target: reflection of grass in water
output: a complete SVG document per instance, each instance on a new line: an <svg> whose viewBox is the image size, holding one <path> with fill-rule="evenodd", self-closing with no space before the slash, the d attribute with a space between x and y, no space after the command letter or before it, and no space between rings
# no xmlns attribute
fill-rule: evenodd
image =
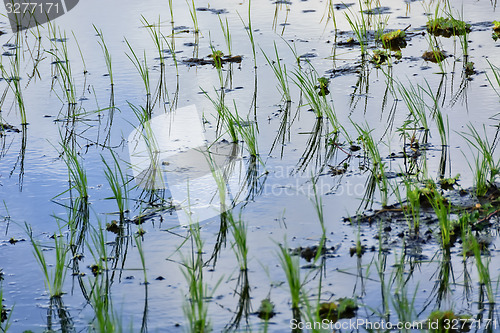
<svg viewBox="0 0 500 333"><path fill-rule="evenodd" d="M191 257L183 259L181 271L189 287L188 297L185 302L183 308L184 314L187 320L188 331L192 333L202 333L211 331L211 323L208 314L208 308L209 300L213 295L220 281L214 286L210 290L204 279L203 270L203 260L202 256L204 243L201 235L199 223L189 224L190 237L192 249Z"/></svg>

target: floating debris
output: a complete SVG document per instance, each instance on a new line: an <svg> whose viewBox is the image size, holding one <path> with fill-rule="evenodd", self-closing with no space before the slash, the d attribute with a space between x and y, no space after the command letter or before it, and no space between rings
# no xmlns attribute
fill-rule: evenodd
<svg viewBox="0 0 500 333"><path fill-rule="evenodd" d="M190 58L182 61L184 63L190 66L205 65L212 64L210 65L216 66L216 62L212 55L208 55L207 57L203 58ZM222 55L220 58L221 64L228 63L241 63L243 57L239 55L233 56L226 56Z"/></svg>
<svg viewBox="0 0 500 333"><path fill-rule="evenodd" d="M20 130L13 126L9 124L5 123L0 123L0 133L4 131L10 132L14 132L17 133L21 132Z"/></svg>

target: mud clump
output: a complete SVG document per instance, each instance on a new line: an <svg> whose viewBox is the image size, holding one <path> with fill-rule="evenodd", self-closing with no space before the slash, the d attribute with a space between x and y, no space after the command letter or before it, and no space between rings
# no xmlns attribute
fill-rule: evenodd
<svg viewBox="0 0 500 333"><path fill-rule="evenodd" d="M384 48L387 48L396 51L406 47L407 46L406 37L406 32L403 30L396 30L398 31L394 31L383 34L380 38L383 44Z"/></svg>
<svg viewBox="0 0 500 333"><path fill-rule="evenodd" d="M435 63L439 63L445 59L447 57L446 56L443 51L439 50L435 50L431 51L427 51L423 53L422 58L427 61Z"/></svg>
<svg viewBox="0 0 500 333"><path fill-rule="evenodd" d="M471 25L466 23L463 21L452 18L446 18L440 17L438 18L432 19L426 24L427 30L430 34L437 36L449 37L454 36L463 35L471 31Z"/></svg>
<svg viewBox="0 0 500 333"><path fill-rule="evenodd" d="M241 63L243 57L239 55L233 56L225 56L221 55L220 58L216 56L215 57L212 55L210 55L204 58L190 58L182 61L184 63L190 66L207 65L211 65L216 66L220 64L220 66L226 63Z"/></svg>

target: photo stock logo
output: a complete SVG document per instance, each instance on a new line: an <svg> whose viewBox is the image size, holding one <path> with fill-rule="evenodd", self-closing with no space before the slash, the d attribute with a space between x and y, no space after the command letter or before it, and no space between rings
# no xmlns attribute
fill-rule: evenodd
<svg viewBox="0 0 500 333"><path fill-rule="evenodd" d="M241 146L220 138L214 143L209 143L205 137L206 132L196 106L192 105L154 117L140 125L131 132L128 137L129 154L132 171L137 185L142 189L151 191L160 190L168 190L174 203L180 224L185 225L202 222L217 216L247 199L248 193L246 183L247 169L243 160Z"/></svg>
<svg viewBox="0 0 500 333"><path fill-rule="evenodd" d="M46 1L36 0L4 0L4 4L6 9L8 18L13 32L17 32L23 30L28 29L41 24L46 23L63 15L72 9L78 4L79 0L50 0Z"/></svg>

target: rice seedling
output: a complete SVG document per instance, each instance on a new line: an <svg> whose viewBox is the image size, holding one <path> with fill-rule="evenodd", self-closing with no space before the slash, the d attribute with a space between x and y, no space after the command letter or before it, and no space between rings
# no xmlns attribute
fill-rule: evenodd
<svg viewBox="0 0 500 333"><path fill-rule="evenodd" d="M404 130L411 130L413 134L412 133L411 137L415 137L417 130L422 130L424 134L421 141L426 144L429 131L429 127L426 110L427 110L427 106L425 102L423 92L420 86L415 87L414 85L410 83L406 86L398 81L397 88L399 93L406 105L409 111L412 118L411 123L413 127L404 126Z"/></svg>
<svg viewBox="0 0 500 333"><path fill-rule="evenodd" d="M150 164L147 170L146 169L142 175L143 169L138 171L142 173L140 178L136 177L136 182L145 189L155 191L164 188L164 180L161 173L160 154L155 134L152 129L149 120L151 119L151 115L150 111L141 106L137 107L130 103L129 105L139 122L141 129L138 134L142 136L142 140L144 140ZM140 138L133 138L138 140Z"/></svg>
<svg viewBox="0 0 500 333"><path fill-rule="evenodd" d="M113 199L116 201L120 218L120 222L124 222L125 217L125 213L128 209L127 205L128 199L128 193L127 184L128 182L125 175L123 173L120 164L116 155L113 151L110 151L111 155L113 159L113 164L112 168L101 154L101 158L105 166L105 176L111 189L114 196L106 199Z"/></svg>
<svg viewBox="0 0 500 333"><path fill-rule="evenodd" d="M494 153L496 146L496 142L490 142L486 134L486 129L483 124L484 139L472 125L468 125L469 133L463 133L461 134L469 144L471 149L474 148L477 153L473 152L474 162L473 166L468 162L473 173L475 190L478 197L484 196L488 191L491 188L495 186L495 181L500 174L500 160L496 159Z"/></svg>
<svg viewBox="0 0 500 333"><path fill-rule="evenodd" d="M20 45L22 41L20 34L16 34L16 40L15 42L18 47L15 48L15 55L12 57L10 57L10 73L6 70L4 66L0 63L0 70L3 78L7 83L14 95L19 114L21 121L21 125L28 125L26 111L20 80L21 54L19 53ZM5 98L8 89L6 89L2 98L2 105Z"/></svg>
<svg viewBox="0 0 500 333"><path fill-rule="evenodd" d="M325 17L327 18L325 23L325 27L331 19L332 21L332 22L335 34L337 33L337 24L335 12L335 6L333 0L328 0L326 4L326 5L322 19L322 21Z"/></svg>
<svg viewBox="0 0 500 333"><path fill-rule="evenodd" d="M220 121L222 125L230 136L232 142L236 144L239 140L239 135L238 120L231 112L224 102L224 94L221 90L220 94L216 89L215 93L217 94L217 99L213 99L205 90L205 96L209 99L216 110L219 118L218 121Z"/></svg>
<svg viewBox="0 0 500 333"><path fill-rule="evenodd" d="M285 245L280 245L280 250L278 253L278 257L282 268L285 274L287 280L290 293L291 299L292 310L296 311L300 311L299 305L300 305L301 298L302 282L300 276L300 265L298 256L292 256L287 248L285 242Z"/></svg>
<svg viewBox="0 0 500 333"><path fill-rule="evenodd" d="M44 246L37 240L35 240L31 227L26 222L25 226L26 232L33 247L33 251L35 258L42 270L45 281L45 286L51 298L54 297L61 297L63 294L63 287L67 271L68 263L68 256L67 256L69 249L60 230L58 234L54 233L53 237L54 241L55 261L53 265L53 269L51 269L43 250Z"/></svg>
<svg viewBox="0 0 500 333"><path fill-rule="evenodd" d="M144 59L145 60L141 61L127 39L125 37L125 41L131 53L132 54L126 54L129 59L135 66L143 82L146 94L146 110L151 114L153 106L151 99L151 90L149 70L147 63L146 55L146 51L144 49Z"/></svg>
<svg viewBox="0 0 500 333"><path fill-rule="evenodd" d="M474 255L476 266L477 271L479 278L479 283L482 288L486 288L486 293L488 300L491 304L495 303L495 294L493 291L492 281L490 275L490 270L489 265L492 257L488 257L484 258L481 253L481 248L477 241L475 237L472 237L472 248Z"/></svg>
<svg viewBox="0 0 500 333"><path fill-rule="evenodd" d="M208 304L207 300L211 298L220 281L210 290L203 277L203 261L202 257L203 249L203 241L201 236L199 224L195 223L189 225L192 247L192 254L190 258L183 260L183 266L181 270L189 287L189 294L184 304L183 309L187 322L189 332L196 333L211 332L211 322L208 316Z"/></svg>
<svg viewBox="0 0 500 333"><path fill-rule="evenodd" d="M193 0L191 0L191 4L189 1L190 0L186 0L191 19L193 23L194 31L194 32L196 36L199 32L198 18L197 17L195 1Z"/></svg>
<svg viewBox="0 0 500 333"><path fill-rule="evenodd" d="M431 104L427 106L430 111L438 129L442 147L446 147L448 143L449 129L449 123L447 117L445 122L442 112L439 106L438 100L438 96L433 93L429 83L426 80L426 87L418 86L431 100Z"/></svg>
<svg viewBox="0 0 500 333"><path fill-rule="evenodd" d="M123 320L117 315L114 309L110 292L110 286L107 279L95 278L91 286L91 292L89 301L94 311L95 316L90 326L92 330L101 333L105 333L109 332L114 333L120 333L124 331L122 325ZM131 326L129 331L133 331Z"/></svg>
<svg viewBox="0 0 500 333"><path fill-rule="evenodd" d="M167 40L161 31L161 22L159 17L157 24L150 24L143 15L142 20L143 25L147 28L152 40L153 40L156 50L158 54L158 58L160 62L160 70L159 81L156 90L155 95L158 98L154 101L160 100L163 96L167 94L166 80L165 73L166 75L165 66L165 62L163 41Z"/></svg>
<svg viewBox="0 0 500 333"><path fill-rule="evenodd" d="M238 16L241 18L240 19L244 25L249 39L251 43L253 57L254 63L254 69L258 68L257 67L256 48L255 43L255 39L253 33L252 23L251 18L251 0L249 0L248 3L248 12L247 10L248 16L248 24L245 24L245 23L243 19L238 12Z"/></svg>
<svg viewBox="0 0 500 333"><path fill-rule="evenodd" d="M172 42L169 43L166 37L164 35L163 39L167 45L168 52L170 52L170 54L174 63L175 69L175 71L177 75L178 78L179 76L179 65L177 60L177 56L175 52L175 40L173 36L172 37Z"/></svg>
<svg viewBox="0 0 500 333"><path fill-rule="evenodd" d="M360 45L361 51L361 56L364 57L367 52L368 36L368 29L369 23L366 19L365 16L361 1L359 1L360 18L355 18L355 15L349 7L348 10L350 14L345 13L346 19L354 33Z"/></svg>
<svg viewBox="0 0 500 333"><path fill-rule="evenodd" d="M227 17L226 16L225 22L223 22L219 15L219 20L222 31L224 36L224 40L225 40L228 52L228 55L231 56L232 54L232 41L230 32L229 25Z"/></svg>
<svg viewBox="0 0 500 333"><path fill-rule="evenodd" d="M286 103L291 102L291 98L289 86L288 81L287 69L285 64L282 65L281 60L279 56L277 46L274 42L275 58L276 60L269 58L263 50L261 50L269 65L273 71L277 79L279 84L277 88L280 93L282 97L281 96L282 101Z"/></svg>
<svg viewBox="0 0 500 333"><path fill-rule="evenodd" d="M100 46L103 53L110 82L111 87L115 86L114 85L112 66L112 58L109 52L109 50L106 44L102 30L97 29L97 28L94 24L93 26L95 31L99 38L98 42Z"/></svg>
<svg viewBox="0 0 500 333"><path fill-rule="evenodd" d="M496 85L500 88L500 68L499 68L494 65L488 60L487 61L493 74L494 81L496 81ZM500 97L500 91L496 88L492 78L487 74L486 75L486 76L491 86L497 95Z"/></svg>
<svg viewBox="0 0 500 333"><path fill-rule="evenodd" d="M77 38L74 32L72 30L73 39L75 40L75 44L76 44L82 61L83 67L83 73L84 75L88 73L84 56L81 48Z"/></svg>
<svg viewBox="0 0 500 333"><path fill-rule="evenodd" d="M64 160L68 170L68 174L70 187L71 188L67 191L76 190L78 194L78 196L75 201L75 206L78 207L87 203L89 198L87 177L85 169L83 167L82 162L75 151L65 144L61 144L62 149L62 153L64 156ZM63 192L64 193L68 191Z"/></svg>
<svg viewBox="0 0 500 333"><path fill-rule="evenodd" d="M441 237L441 243L444 249L448 249L451 244L453 229L453 225L450 215L451 207L449 203L445 199L440 196L431 196L433 197L428 197L431 204L438 219Z"/></svg>
<svg viewBox="0 0 500 333"><path fill-rule="evenodd" d="M369 130L367 126L364 128L357 124L353 122L353 124L361 138L364 148L370 160L372 165L370 170L374 181L379 189L381 197L381 203L383 207L386 207L388 203L389 190L390 186L385 171L385 162L383 162L378 148L378 144L374 140L371 134L373 130Z"/></svg>
<svg viewBox="0 0 500 333"><path fill-rule="evenodd" d="M69 58L66 33L62 34L59 31L59 37L57 37L54 27L54 36L51 40L53 45L53 51L50 50L46 51L54 57L53 65L54 63L56 70L55 76L57 79L69 106L75 106L77 103L76 90L70 62ZM60 48L55 44L59 42ZM68 115L71 119L75 116Z"/></svg>
<svg viewBox="0 0 500 333"><path fill-rule="evenodd" d="M173 3L173 0L168 0L170 16L171 18L172 29L173 28L174 20Z"/></svg>
<svg viewBox="0 0 500 333"><path fill-rule="evenodd" d="M424 52L423 56L424 60L432 62L437 63L440 69L441 70L435 74L442 74L442 75L446 74L446 69L445 62L446 56L442 50L442 47L436 37L429 34L426 38L428 42L429 47L429 51Z"/></svg>
<svg viewBox="0 0 500 333"><path fill-rule="evenodd" d="M321 236L320 241L318 246L318 250L314 259L314 264L318 261L322 254L324 247L325 249L326 237L326 230L324 218L323 203L322 198L319 194L317 188L316 180L311 176L311 181L313 185L313 195L310 199L312 202L318 218L320 224L321 230Z"/></svg>
<svg viewBox="0 0 500 333"><path fill-rule="evenodd" d="M232 117L237 125L236 127L240 137L242 138L246 145L247 150L252 157L258 157L259 155L258 147L257 136L258 129L256 128L257 124L249 119L244 120L239 116L236 105L236 101L233 101L236 115Z"/></svg>
<svg viewBox="0 0 500 333"><path fill-rule="evenodd" d="M333 128L329 134L330 135L334 135L343 128L338 121L334 109L333 104L327 100L327 95L317 91L318 87L319 77L315 69L311 66L307 71L295 70L293 73L294 77L293 80L295 84L302 92L305 96L308 103L306 105L313 109L318 119L326 116Z"/></svg>

